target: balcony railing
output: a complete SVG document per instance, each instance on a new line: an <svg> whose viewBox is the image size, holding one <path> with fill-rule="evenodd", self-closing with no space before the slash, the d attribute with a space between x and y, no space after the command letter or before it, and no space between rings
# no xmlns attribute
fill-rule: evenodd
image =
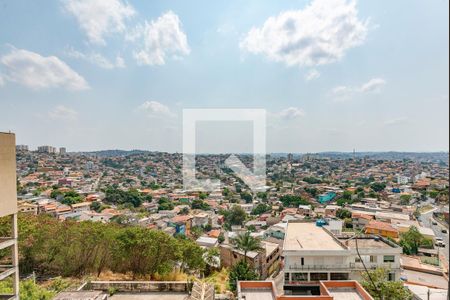
<svg viewBox="0 0 450 300"><path fill-rule="evenodd" d="M288 266L289 270L335 270L339 269L339 270L343 269L345 270L351 268L350 265L351 264L335 265L303 265L293 264L295 265L290 265Z"/></svg>
<svg viewBox="0 0 450 300"><path fill-rule="evenodd" d="M359 262L357 263L342 264L332 265L304 265L294 264L286 267L290 270L360 270L364 269L363 263ZM366 262L365 265L367 269L376 269L377 267L381 267L390 269L396 267L396 263L376 263Z"/></svg>

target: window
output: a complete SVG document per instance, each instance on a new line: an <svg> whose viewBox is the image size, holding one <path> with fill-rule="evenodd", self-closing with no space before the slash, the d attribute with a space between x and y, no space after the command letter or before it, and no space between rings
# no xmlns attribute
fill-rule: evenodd
<svg viewBox="0 0 450 300"><path fill-rule="evenodd" d="M370 262L372 263L376 263L377 261L377 256L370 256Z"/></svg>
<svg viewBox="0 0 450 300"><path fill-rule="evenodd" d="M348 280L349 278L349 274L347 273L330 273L330 280Z"/></svg>
<svg viewBox="0 0 450 300"><path fill-rule="evenodd" d="M384 262L387 263L394 263L395 261L395 256L391 255L385 255L384 258Z"/></svg>
<svg viewBox="0 0 450 300"><path fill-rule="evenodd" d="M310 281L317 281L324 280L328 280L328 273L310 273Z"/></svg>
<svg viewBox="0 0 450 300"><path fill-rule="evenodd" d="M286 272L284 275L284 280L287 282L291 281L290 280L289 275L291 274Z"/></svg>
<svg viewBox="0 0 450 300"><path fill-rule="evenodd" d="M308 281L308 273L292 273L292 281Z"/></svg>
<svg viewBox="0 0 450 300"><path fill-rule="evenodd" d="M301 265L304 266L304 258L302 256L301 261Z"/></svg>
<svg viewBox="0 0 450 300"><path fill-rule="evenodd" d="M388 276L388 281L395 281L395 273L389 273Z"/></svg>

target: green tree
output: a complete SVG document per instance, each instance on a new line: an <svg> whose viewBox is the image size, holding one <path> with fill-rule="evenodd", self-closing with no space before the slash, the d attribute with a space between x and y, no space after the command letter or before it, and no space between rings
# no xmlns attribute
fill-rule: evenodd
<svg viewBox="0 0 450 300"><path fill-rule="evenodd" d="M204 260L206 264L205 275L207 276L212 273L215 269L219 267L220 263L220 253L218 248L208 248L204 255Z"/></svg>
<svg viewBox="0 0 450 300"><path fill-rule="evenodd" d="M232 241L233 243L236 248L244 253L244 259L247 260L247 253L250 251L259 251L263 248L261 248L261 240L252 236L250 231L248 231L244 233L239 235Z"/></svg>
<svg viewBox="0 0 450 300"><path fill-rule="evenodd" d="M232 291L235 291L237 286L237 281L244 280L256 280L258 279L258 275L249 265L245 260L241 260L233 266L231 268L229 274L229 286Z"/></svg>
<svg viewBox="0 0 450 300"><path fill-rule="evenodd" d="M376 192L380 192L384 190L386 187L386 183L382 182L374 182L376 183L372 183L370 187L371 187L372 190Z"/></svg>
<svg viewBox="0 0 450 300"><path fill-rule="evenodd" d="M311 184L318 184L322 183L322 180L319 179L314 177L305 177L304 176L303 181L308 183Z"/></svg>
<svg viewBox="0 0 450 300"><path fill-rule="evenodd" d="M33 280L24 280L20 282L20 289L19 287L20 295L20 299L25 300L50 300L54 298L56 293L53 291L48 290L33 282ZM12 293L12 283L9 279L9 281L4 281L0 282L0 294Z"/></svg>
<svg viewBox="0 0 450 300"><path fill-rule="evenodd" d="M191 240L186 238L180 238L178 241L179 254L179 258L181 265L181 269L183 272L190 271L188 272L203 271L206 265L203 256L205 252L198 244Z"/></svg>
<svg viewBox="0 0 450 300"><path fill-rule="evenodd" d="M141 194L138 190L134 189L129 189L128 191L124 191L113 187L108 187L106 190L105 202L115 204L130 204L134 207L138 207L144 202L151 202L151 196Z"/></svg>
<svg viewBox="0 0 450 300"><path fill-rule="evenodd" d="M133 280L137 275L152 274L158 273L165 274L172 270L175 263L179 255L179 250L177 240L161 231L151 230L140 227L124 227L118 234L113 245L113 253L115 261L117 264L116 271L124 272L129 271L133 273Z"/></svg>
<svg viewBox="0 0 450 300"><path fill-rule="evenodd" d="M159 211L164 210L172 210L174 209L174 205L169 199L165 197L161 197L158 201L158 209Z"/></svg>
<svg viewBox="0 0 450 300"><path fill-rule="evenodd" d="M254 215L260 215L271 210L271 206L263 203L260 203L252 210L251 214Z"/></svg>
<svg viewBox="0 0 450 300"><path fill-rule="evenodd" d="M352 214L349 210L341 208L336 211L336 217L340 219L342 219L351 218Z"/></svg>
<svg viewBox="0 0 450 300"><path fill-rule="evenodd" d="M97 212L101 212L102 208L102 206L100 202L95 201L91 203L90 208L90 209L95 211Z"/></svg>
<svg viewBox="0 0 450 300"><path fill-rule="evenodd" d="M200 199L194 199L191 204L191 208L194 209L209 210L210 208L209 204L208 204L204 201Z"/></svg>
<svg viewBox="0 0 450 300"><path fill-rule="evenodd" d="M241 192L240 195L241 199L242 199L247 203L251 203L253 200L253 198L251 194L247 192Z"/></svg>
<svg viewBox="0 0 450 300"><path fill-rule="evenodd" d="M261 199L263 201L267 201L268 196L267 192L258 192L257 195L257 197Z"/></svg>
<svg viewBox="0 0 450 300"><path fill-rule="evenodd" d="M405 287L401 281L387 281L389 270L379 268L375 270L369 270L368 273L364 272L362 274L362 279L361 284L369 293L375 300L408 300L412 299L412 295L410 291Z"/></svg>
<svg viewBox="0 0 450 300"><path fill-rule="evenodd" d="M434 190L429 192L429 196L434 199L436 199L438 197L439 193L439 192Z"/></svg>
<svg viewBox="0 0 450 300"><path fill-rule="evenodd" d="M297 207L300 205L308 205L310 204L307 200L303 199L299 196L295 195L283 195L279 200L281 201L284 207Z"/></svg>
<svg viewBox="0 0 450 300"><path fill-rule="evenodd" d="M406 195L401 195L400 198L400 204L403 205L409 205L410 201L412 197L411 195L405 194Z"/></svg>
<svg viewBox="0 0 450 300"><path fill-rule="evenodd" d="M227 223L231 226L232 225L243 225L243 224L247 217L247 213L239 206L238 205L234 205L230 210L220 212L224 215L226 223Z"/></svg>
<svg viewBox="0 0 450 300"><path fill-rule="evenodd" d="M419 231L416 226L411 226L409 230L408 231L401 234L400 235L400 239L399 243L403 248L403 253L406 254L411 255L415 255L418 253L418 249L422 246L429 246L429 242L427 240Z"/></svg>
<svg viewBox="0 0 450 300"><path fill-rule="evenodd" d="M63 194L63 197L60 202L63 204L70 205L71 205L82 202L83 200L83 199L78 193L73 190L71 190Z"/></svg>

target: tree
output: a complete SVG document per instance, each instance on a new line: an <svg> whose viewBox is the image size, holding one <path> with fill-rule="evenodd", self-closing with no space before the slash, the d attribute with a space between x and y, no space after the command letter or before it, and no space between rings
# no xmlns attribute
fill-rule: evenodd
<svg viewBox="0 0 450 300"><path fill-rule="evenodd" d="M259 203L252 211L251 214L254 215L260 215L271 210L271 206L268 205L263 203Z"/></svg>
<svg viewBox="0 0 450 300"><path fill-rule="evenodd" d="M229 275L229 284L231 291L236 291L237 281L244 280L256 280L258 279L258 275L249 265L245 260L240 260L238 263L231 267Z"/></svg>
<svg viewBox="0 0 450 300"><path fill-rule="evenodd" d="M234 205L229 211L222 211L223 216L224 215L226 223L227 223L231 226L232 225L243 225L243 224L247 217L247 213L239 206L238 205Z"/></svg>
<svg viewBox="0 0 450 300"><path fill-rule="evenodd" d="M429 196L434 199L436 199L438 197L439 193L439 192L434 190L429 192Z"/></svg>
<svg viewBox="0 0 450 300"><path fill-rule="evenodd" d="M342 219L351 218L352 214L349 210L341 208L336 211L336 217L340 219Z"/></svg>
<svg viewBox="0 0 450 300"><path fill-rule="evenodd" d="M409 205L410 201L412 197L411 195L405 194L406 195L401 195L400 198L400 204L403 205Z"/></svg>
<svg viewBox="0 0 450 300"><path fill-rule="evenodd" d="M50 300L54 298L56 293L54 291L50 291L33 282L33 280L24 280L20 282L20 289L19 287L20 295L20 299L25 300ZM12 281L4 281L0 283L0 294L5 294L12 293Z"/></svg>
<svg viewBox="0 0 450 300"><path fill-rule="evenodd" d="M389 270L379 268L375 270L369 270L368 273L364 272L362 274L362 279L361 284L369 293L375 300L408 300L412 299L412 293L405 287L401 281L387 281Z"/></svg>
<svg viewBox="0 0 450 300"><path fill-rule="evenodd" d="M210 209L210 205L203 201L204 200L198 199L194 199L191 204L191 208L194 209L208 210Z"/></svg>
<svg viewBox="0 0 450 300"><path fill-rule="evenodd" d="M73 190L71 190L63 194L63 197L60 202L63 204L70 205L71 205L82 202L83 200L83 199L78 193Z"/></svg>
<svg viewBox="0 0 450 300"><path fill-rule="evenodd" d="M241 199L242 199L247 203L251 203L253 200L253 198L251 194L247 192L241 192L240 195Z"/></svg>
<svg viewBox="0 0 450 300"><path fill-rule="evenodd" d="M106 190L105 202L109 203L118 204L125 204L129 203L134 207L139 207L143 202L147 202L151 201L151 196L147 196L142 194L136 189L130 189L126 191L121 190L114 187L108 187Z"/></svg>
<svg viewBox="0 0 450 300"><path fill-rule="evenodd" d="M308 193L314 198L317 196L318 192L317 188L311 187L313 188L307 187L306 186L305 191Z"/></svg>
<svg viewBox="0 0 450 300"><path fill-rule="evenodd" d="M205 252L198 244L191 240L186 238L178 238L178 247L180 252L179 255L179 259L181 263L181 269L183 272L188 271L192 272L195 271L201 271L205 269L205 260L202 258Z"/></svg>
<svg viewBox="0 0 450 300"><path fill-rule="evenodd" d="M152 274L157 273L164 274L172 270L175 263L180 254L176 239L168 235L161 231L151 230L140 227L126 227L118 233L113 246L113 255L117 264L116 271L122 272L131 271L134 280L137 275Z"/></svg>
<svg viewBox="0 0 450 300"><path fill-rule="evenodd" d="M418 249L422 246L429 246L429 242L427 240L419 231L416 226L411 226L409 230L406 232L401 234L400 236L400 240L399 244L403 247L403 253L409 255L414 255L418 253Z"/></svg>
<svg viewBox="0 0 450 300"><path fill-rule="evenodd" d="M348 190L344 191L343 195L342 196L343 199L347 200L351 200L352 198L353 193L350 191L346 191Z"/></svg>
<svg viewBox="0 0 450 300"><path fill-rule="evenodd" d="M268 197L267 192L258 192L257 195L257 197L261 199L262 201L266 201Z"/></svg>
<svg viewBox="0 0 450 300"><path fill-rule="evenodd" d="M219 267L220 263L220 253L218 249L219 248L210 248L205 252L204 256L204 260L206 264L206 272L205 270L206 276L207 276L212 273L213 270Z"/></svg>
<svg viewBox="0 0 450 300"><path fill-rule="evenodd" d="M386 183L380 182L376 182L371 184L371 189L376 192L380 192L384 190L386 187Z"/></svg>
<svg viewBox="0 0 450 300"><path fill-rule="evenodd" d="M95 212L100 212L102 208L102 206L100 202L95 201L91 203L90 208L92 210L97 211Z"/></svg>
<svg viewBox="0 0 450 300"><path fill-rule="evenodd" d="M169 199L165 197L161 197L158 201L158 210L172 210L174 209L174 205Z"/></svg>
<svg viewBox="0 0 450 300"><path fill-rule="evenodd" d="M263 248L261 248L261 243L259 239L251 236L251 233L252 232L248 231L243 234L238 235L233 241L232 241L236 248L244 253L244 259L247 260L247 253L250 251L259 251Z"/></svg>
<svg viewBox="0 0 450 300"><path fill-rule="evenodd" d="M307 200L303 199L299 196L295 195L283 195L279 200L281 201L284 207L297 207L300 205L308 205L310 204Z"/></svg>
<svg viewBox="0 0 450 300"><path fill-rule="evenodd" d="M303 181L308 183L311 184L318 184L322 183L322 180L319 179L314 177L305 177L304 176Z"/></svg>
<svg viewBox="0 0 450 300"><path fill-rule="evenodd" d="M189 208L187 207L183 207L180 212L181 215L185 215L189 214Z"/></svg>
<svg viewBox="0 0 450 300"><path fill-rule="evenodd" d="M225 186L222 192L222 194L225 198L226 197L230 195L230 190L226 187Z"/></svg>

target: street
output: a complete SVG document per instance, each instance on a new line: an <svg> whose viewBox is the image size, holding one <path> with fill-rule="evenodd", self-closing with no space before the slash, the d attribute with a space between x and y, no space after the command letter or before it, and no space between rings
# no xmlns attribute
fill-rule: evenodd
<svg viewBox="0 0 450 300"><path fill-rule="evenodd" d="M434 232L436 236L437 237L441 237L443 240L445 244L445 248L443 247L439 248L439 252L445 256L448 264L449 260L449 239L448 232L446 233L442 233L442 229L447 229L439 223L436 224L438 225L433 225L432 222L433 212L439 211L439 208L435 210L432 210L426 213L421 215L419 218L419 220L424 227L431 228Z"/></svg>

